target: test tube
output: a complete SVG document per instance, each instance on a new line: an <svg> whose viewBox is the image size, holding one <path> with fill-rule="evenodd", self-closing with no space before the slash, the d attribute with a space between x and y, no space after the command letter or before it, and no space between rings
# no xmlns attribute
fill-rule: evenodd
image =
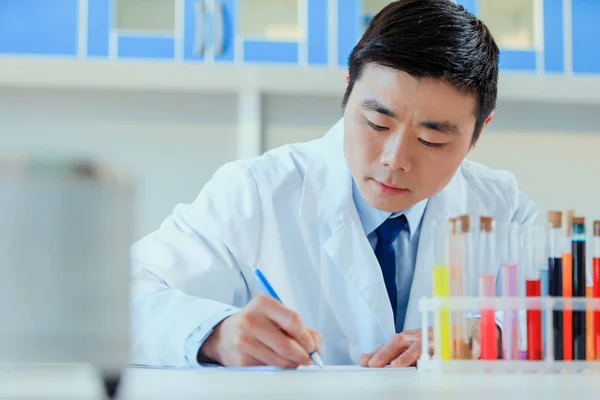
<svg viewBox="0 0 600 400"><path fill-rule="evenodd" d="M571 298L573 294L572 280L573 274L572 254L571 247L565 243L562 249L562 297L567 298ZM563 311L563 360L568 361L573 360L573 332L572 311L567 303L566 305L565 303ZM564 236L565 240L570 240L574 215L574 210L569 210L564 214L565 218L564 224L565 234Z"/></svg>
<svg viewBox="0 0 600 400"><path fill-rule="evenodd" d="M598 299L600 298L600 221L596 220L593 224L593 239L594 251L593 255L591 281L592 285L592 297ZM593 312L590 322L593 324L593 350L592 358L600 361L600 309Z"/></svg>
<svg viewBox="0 0 600 400"><path fill-rule="evenodd" d="M543 228L531 225L522 227L523 247L523 267L525 275L527 297L541 297L540 263L544 263L544 233ZM527 360L542 360L542 313L541 309L528 309L526 313L527 321Z"/></svg>
<svg viewBox="0 0 600 400"><path fill-rule="evenodd" d="M518 263L519 257L519 228L517 224L508 223L499 225L499 237L501 271L502 293L502 297L517 297L519 294ZM502 341L503 359L508 360L517 360L520 358L519 351L519 337L518 310L514 309L505 309L503 312L503 330Z"/></svg>
<svg viewBox="0 0 600 400"><path fill-rule="evenodd" d="M548 233L547 228L544 231L544 253L542 262L540 265L539 269L541 292L541 297L545 297L549 296L549 271L548 266L547 256L546 252L548 243ZM546 311L542 310L542 349L543 357L546 358L546 347L547 343L546 341L547 335L546 331L547 327L546 321L547 321Z"/></svg>
<svg viewBox="0 0 600 400"><path fill-rule="evenodd" d="M460 277L461 283L460 287L462 296L473 297L477 294L474 285L474 280L475 276L473 272L474 267L473 262L473 239L471 231L471 221L469 215L462 215L457 218L456 228L457 228L456 246L457 252L457 262L460 267ZM472 359L473 355L470 338L472 328L471 323L471 319L467 319L468 310L459 314L460 318L460 337L457 337L457 346L460 350L456 353L463 359Z"/></svg>
<svg viewBox="0 0 600 400"><path fill-rule="evenodd" d="M483 216L480 220L479 241L478 245L479 253L479 297L496 297L496 287L497 263L495 253L495 241L494 218ZM480 359L485 360L494 360L498 358L497 339L497 330L495 318L495 308L490 309L486 308L480 310L480 342L481 350Z"/></svg>
<svg viewBox="0 0 600 400"><path fill-rule="evenodd" d="M564 242L564 235L561 228L562 224L562 212L558 211L549 211L548 216L549 228L548 233L549 237L548 248L549 293L550 296L557 297L562 297L562 253L561 249ZM554 356L555 360L563 360L563 310L553 310L553 336Z"/></svg>
<svg viewBox="0 0 600 400"><path fill-rule="evenodd" d="M450 255L449 259L450 269L450 297L463 297L461 255L461 250L457 227L458 223L456 217L448 220L451 226L450 244ZM465 359L465 352L462 345L463 330L465 329L465 313L461 311L456 311L451 314L452 333L452 358L457 359Z"/></svg>
<svg viewBox="0 0 600 400"><path fill-rule="evenodd" d="M572 228L572 263L573 267L572 280L572 287L573 297L577 298L585 297L586 279L586 250L585 219L582 217L574 217ZM573 311L572 323L573 331L573 360L586 360L586 330L585 311Z"/></svg>
<svg viewBox="0 0 600 400"><path fill-rule="evenodd" d="M440 221L434 224L434 232L435 244L433 274L433 297L448 297L450 293L449 245L451 233L451 224L444 221ZM435 313L434 329L437 333L434 338L435 344L435 356L445 360L451 360L451 346L452 342L451 333L451 324L450 311L441 309Z"/></svg>

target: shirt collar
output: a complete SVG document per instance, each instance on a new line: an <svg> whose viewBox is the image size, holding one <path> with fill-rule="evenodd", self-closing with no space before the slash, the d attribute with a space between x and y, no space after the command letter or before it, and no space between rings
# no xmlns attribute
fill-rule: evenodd
<svg viewBox="0 0 600 400"><path fill-rule="evenodd" d="M375 208L368 204L359 191L353 178L352 182L353 186L352 191L353 199L363 228L367 236L373 232L387 219L391 217L396 217L404 214L407 220L409 229L409 236L411 240L417 230L425 210L428 200L429 199L425 199L405 210L393 213L382 211Z"/></svg>

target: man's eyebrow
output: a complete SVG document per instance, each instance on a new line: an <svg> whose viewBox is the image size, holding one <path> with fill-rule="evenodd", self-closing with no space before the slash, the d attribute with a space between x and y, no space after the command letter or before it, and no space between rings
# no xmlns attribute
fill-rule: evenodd
<svg viewBox="0 0 600 400"><path fill-rule="evenodd" d="M361 108L372 111L374 111L392 118L397 119L397 114L389 108L376 99L372 98L363 100L360 104Z"/></svg>
<svg viewBox="0 0 600 400"><path fill-rule="evenodd" d="M435 121L424 121L420 123L421 126L426 128L444 133L457 134L461 134L461 132L458 127L458 126L448 121L439 122Z"/></svg>

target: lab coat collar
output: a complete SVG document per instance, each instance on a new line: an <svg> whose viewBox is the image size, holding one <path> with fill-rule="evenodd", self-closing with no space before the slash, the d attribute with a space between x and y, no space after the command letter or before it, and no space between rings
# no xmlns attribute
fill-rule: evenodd
<svg viewBox="0 0 600 400"><path fill-rule="evenodd" d="M345 218L353 207L354 209L352 195L352 178L345 159L343 149L344 121L342 117L321 140L322 146L315 150L309 157L307 170L302 191L301 207L300 212L304 219L311 222L321 222L340 221Z"/></svg>

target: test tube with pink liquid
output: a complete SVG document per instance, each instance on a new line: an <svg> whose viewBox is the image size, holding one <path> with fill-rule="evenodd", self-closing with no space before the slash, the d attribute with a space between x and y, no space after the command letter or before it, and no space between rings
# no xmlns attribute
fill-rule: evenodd
<svg viewBox="0 0 600 400"><path fill-rule="evenodd" d="M515 297L519 296L519 276L520 274L518 262L519 258L519 225L511 223L498 224L499 255L499 259L501 267L501 284L503 297ZM519 350L519 314L517 309L505 309L503 312L503 328L502 341L503 359L508 360L517 360L522 359ZM525 353L522 357L526 357Z"/></svg>

